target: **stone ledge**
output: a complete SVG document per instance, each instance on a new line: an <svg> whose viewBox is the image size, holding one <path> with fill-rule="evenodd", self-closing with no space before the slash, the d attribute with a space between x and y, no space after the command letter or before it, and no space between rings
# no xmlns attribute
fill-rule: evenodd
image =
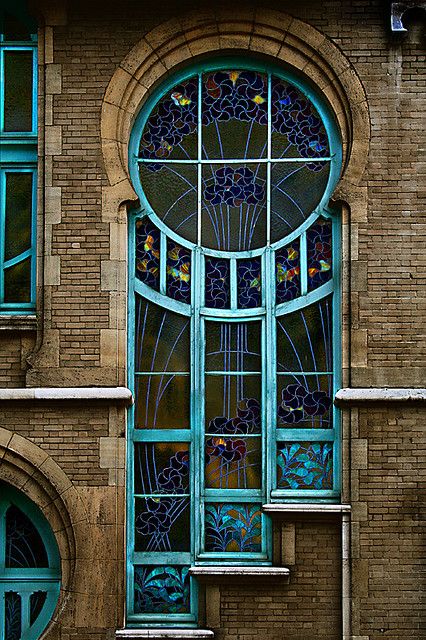
<svg viewBox="0 0 426 640"><path fill-rule="evenodd" d="M116 640L124 639L127 640L136 640L140 638L155 640L164 640L168 639L183 640L191 640L195 639L199 640L212 639L214 636L214 632L210 630L198 629L191 629L152 628L148 629L127 629L117 630L115 636Z"/></svg>
<svg viewBox="0 0 426 640"><path fill-rule="evenodd" d="M266 513L274 513L278 514L285 513L347 513L351 511L351 505L347 504L330 504L296 503L289 503L281 504L270 503L262 505L262 510Z"/></svg>
<svg viewBox="0 0 426 640"><path fill-rule="evenodd" d="M403 403L407 402L412 403L426 403L426 388L386 388L344 388L337 391L334 402L336 406L357 405L372 403Z"/></svg>
<svg viewBox="0 0 426 640"><path fill-rule="evenodd" d="M10 330L29 331L35 331L37 328L37 319L36 315L32 314L26 315L0 315L0 331Z"/></svg>
<svg viewBox="0 0 426 640"><path fill-rule="evenodd" d="M125 387L35 387L33 388L0 388L0 401L22 401L27 400L34 401L41 400L58 401L89 400L119 402L129 405L133 404L133 397L131 391Z"/></svg>
<svg viewBox="0 0 426 640"><path fill-rule="evenodd" d="M286 567L256 566L246 566L208 565L201 566L192 566L189 570L189 574L203 581L226 582L239 582L247 580L245 579L260 581L283 580L288 583L290 575L290 570Z"/></svg>

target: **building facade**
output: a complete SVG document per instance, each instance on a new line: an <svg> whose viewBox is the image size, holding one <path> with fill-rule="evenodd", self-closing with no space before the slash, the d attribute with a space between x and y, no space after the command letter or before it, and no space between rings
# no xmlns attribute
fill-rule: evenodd
<svg viewBox="0 0 426 640"><path fill-rule="evenodd" d="M425 346L424 227L424 12L421 3L386 3L373 0L245 4L234 7L204 3L69 2L5 3L1 10L0 173L0 377L0 635L4 640L158 638L377 640L422 637L422 496Z"/></svg>

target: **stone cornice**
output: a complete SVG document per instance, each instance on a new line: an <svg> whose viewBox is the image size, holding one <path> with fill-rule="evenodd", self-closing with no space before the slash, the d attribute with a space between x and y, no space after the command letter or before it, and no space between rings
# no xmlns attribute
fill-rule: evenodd
<svg viewBox="0 0 426 640"><path fill-rule="evenodd" d="M40 400L45 401L95 401L120 402L129 405L133 404L133 397L131 391L125 387L35 387L33 388L0 388L0 401L36 401Z"/></svg>
<svg viewBox="0 0 426 640"><path fill-rule="evenodd" d="M360 405L374 403L388 404L389 403L416 403L421 404L426 403L426 388L343 388L336 393L334 402L336 406L344 407L350 405Z"/></svg>

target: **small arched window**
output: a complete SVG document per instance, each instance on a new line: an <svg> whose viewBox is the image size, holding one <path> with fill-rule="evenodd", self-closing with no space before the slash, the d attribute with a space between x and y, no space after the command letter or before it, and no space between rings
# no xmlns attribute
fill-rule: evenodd
<svg viewBox="0 0 426 640"><path fill-rule="evenodd" d="M128 525L128 613L131 622L173 621L190 623L196 621L195 587L187 575L192 563L267 564L271 562L271 524L262 511L262 503L273 500L334 501L339 497L339 426L332 399L339 382L339 222L327 205L341 167L341 145L331 113L312 89L282 69L245 61L222 59L173 77L146 102L135 123L129 150L131 176L142 206L131 216L129 262L130 317L129 368L136 402L129 423Z"/></svg>
<svg viewBox="0 0 426 640"><path fill-rule="evenodd" d="M0 482L0 636L8 640L37 640L51 618L58 599L60 586L60 569L57 545L49 525L37 507L17 491Z"/></svg>

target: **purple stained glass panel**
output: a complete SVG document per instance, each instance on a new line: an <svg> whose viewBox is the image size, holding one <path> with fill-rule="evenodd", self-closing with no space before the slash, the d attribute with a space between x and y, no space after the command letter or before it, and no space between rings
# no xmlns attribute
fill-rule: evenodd
<svg viewBox="0 0 426 640"><path fill-rule="evenodd" d="M308 290L312 290L332 279L332 221L321 217L307 230L307 250L308 272Z"/></svg>
<svg viewBox="0 0 426 640"><path fill-rule="evenodd" d="M259 307L261 304L261 258L253 258L248 260L239 260L237 263L237 281L238 303L238 307L243 309Z"/></svg>
<svg viewBox="0 0 426 640"><path fill-rule="evenodd" d="M187 303L191 303L191 251L179 245L168 238L167 243L167 263L166 267L167 275L166 281L167 289L167 295L176 300Z"/></svg>
<svg viewBox="0 0 426 640"><path fill-rule="evenodd" d="M300 241L297 239L290 244L276 251L275 257L276 269L276 303L278 304L290 301L299 296L301 292L300 277Z"/></svg>
<svg viewBox="0 0 426 640"><path fill-rule="evenodd" d="M205 262L205 306L218 309L230 308L230 260L206 257Z"/></svg>
<svg viewBox="0 0 426 640"><path fill-rule="evenodd" d="M205 510L205 550L209 552L248 553L261 553L262 523L262 515L260 505L256 504L234 503L207 503Z"/></svg>
<svg viewBox="0 0 426 640"><path fill-rule="evenodd" d="M277 428L313 428L328 429L332 428L332 404L333 392L331 376L312 375L288 376L279 375L277 379Z"/></svg>
<svg viewBox="0 0 426 640"><path fill-rule="evenodd" d="M180 494L187 493L189 489L189 451L187 443L158 442L154 443L135 443L134 476L135 494Z"/></svg>
<svg viewBox="0 0 426 640"><path fill-rule="evenodd" d="M300 442L286 443L282 442L277 444L277 478L278 488L282 489L305 490L333 490L333 442Z"/></svg>
<svg viewBox="0 0 426 640"><path fill-rule="evenodd" d="M146 566L137 565L134 569L134 613L139 614L169 614L190 613L190 580L188 567L167 565L163 566L150 565Z"/></svg>
<svg viewBox="0 0 426 640"><path fill-rule="evenodd" d="M256 489L261 487L262 480L261 465L261 440L257 437L237 437L207 436L205 444L205 487L219 489Z"/></svg>
<svg viewBox="0 0 426 640"><path fill-rule="evenodd" d="M190 551L190 497L177 497L153 498L135 498L135 552L171 551L180 552Z"/></svg>
<svg viewBox="0 0 426 640"><path fill-rule="evenodd" d="M136 221L136 236L135 240L136 248L136 277L145 284L158 291L160 284L160 232L153 224L148 217Z"/></svg>
<svg viewBox="0 0 426 640"><path fill-rule="evenodd" d="M205 379L205 408L206 432L213 434L227 434L231 435L260 433L261 429L261 375L207 375Z"/></svg>

